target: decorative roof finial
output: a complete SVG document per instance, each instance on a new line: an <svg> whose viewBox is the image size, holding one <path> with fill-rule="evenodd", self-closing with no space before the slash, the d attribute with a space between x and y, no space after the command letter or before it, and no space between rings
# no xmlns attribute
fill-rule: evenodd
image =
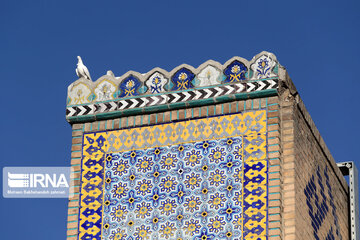
<svg viewBox="0 0 360 240"><path fill-rule="evenodd" d="M106 74L106 75L111 76L115 78L115 77L114 73L110 70L108 70Z"/></svg>

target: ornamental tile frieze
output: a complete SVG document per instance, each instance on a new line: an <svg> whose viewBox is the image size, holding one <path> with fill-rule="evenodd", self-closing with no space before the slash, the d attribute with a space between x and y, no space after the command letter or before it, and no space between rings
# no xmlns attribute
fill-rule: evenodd
<svg viewBox="0 0 360 240"><path fill-rule="evenodd" d="M156 68L144 74L131 71L120 77L115 77L111 71L94 82L89 79L81 78L73 83L68 88L67 111L66 115L69 122L76 117L88 115L94 116L99 113L112 112L116 112L124 109L135 108L146 108L152 105L164 105L187 101L200 101L225 95L236 95L231 98L238 98L240 94L255 93L270 90L277 90L278 86L278 74L279 64L276 58L272 53L262 52L254 57L250 62L245 59L238 57L234 57L223 64L210 60L202 64L196 69L191 66L184 64L177 67L170 72ZM215 98L211 101L216 102Z"/></svg>

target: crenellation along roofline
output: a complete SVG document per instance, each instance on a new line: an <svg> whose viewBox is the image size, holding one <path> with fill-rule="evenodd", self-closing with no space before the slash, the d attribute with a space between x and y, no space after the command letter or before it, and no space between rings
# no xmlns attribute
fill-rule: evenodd
<svg viewBox="0 0 360 240"><path fill-rule="evenodd" d="M208 60L196 68L186 64L181 64L169 72L157 67L144 74L133 71L129 71L120 77L116 77L110 73L99 78L94 82L84 78L78 79L68 87L68 92L66 118L70 122L77 122L86 119L96 119L106 114L109 118L135 112L141 114L154 111L154 107L161 109L160 105L168 105L164 110L177 108L185 102L184 108L188 105L199 105L216 103L218 98L227 100L248 97L273 95L279 85L279 77L286 76L284 68L279 64L275 55L264 51L254 56L250 62L243 58L234 56L223 64L213 60Z"/></svg>

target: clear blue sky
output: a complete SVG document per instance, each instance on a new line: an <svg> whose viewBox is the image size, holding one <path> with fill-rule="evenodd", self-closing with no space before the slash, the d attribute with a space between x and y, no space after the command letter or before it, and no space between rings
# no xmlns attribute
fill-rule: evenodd
<svg viewBox="0 0 360 240"><path fill-rule="evenodd" d="M360 168L359 153L359 112L360 20L360 1L307 1L264 0L248 1L240 0L218 1L135 1L57 1L53 0L31 1L2 1L0 3L0 46L1 110L0 121L1 131L0 146L1 150L0 167L9 166L68 166L70 162L71 129L65 118L65 109L67 86L77 79L75 74L76 56L81 55L94 80L110 69L119 77L130 69L145 73L155 67L160 67L169 71L180 64L186 63L196 67L210 58L223 63L233 56L240 56L250 60L256 54L263 50L273 52L287 69L319 130L333 155L337 161L355 160ZM64 240L66 235L67 199L5 199L0 197L0 239L41 239Z"/></svg>

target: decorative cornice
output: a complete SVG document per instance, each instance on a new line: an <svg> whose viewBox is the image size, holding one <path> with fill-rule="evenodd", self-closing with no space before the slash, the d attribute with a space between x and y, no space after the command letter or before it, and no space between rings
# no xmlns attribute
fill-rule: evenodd
<svg viewBox="0 0 360 240"><path fill-rule="evenodd" d="M201 106L216 103L276 94L278 86L278 73L279 65L275 56L268 52L261 52L249 62L245 59L238 57L233 57L223 65L215 61L210 60L202 64L196 69L191 66L183 64L168 72L160 68L155 68L144 75L131 70L120 77L115 77L111 74L102 76L94 82L82 78L77 80L68 87L68 93L66 117L69 122L79 122L118 117L127 115L147 113L181 108L191 106Z"/></svg>

